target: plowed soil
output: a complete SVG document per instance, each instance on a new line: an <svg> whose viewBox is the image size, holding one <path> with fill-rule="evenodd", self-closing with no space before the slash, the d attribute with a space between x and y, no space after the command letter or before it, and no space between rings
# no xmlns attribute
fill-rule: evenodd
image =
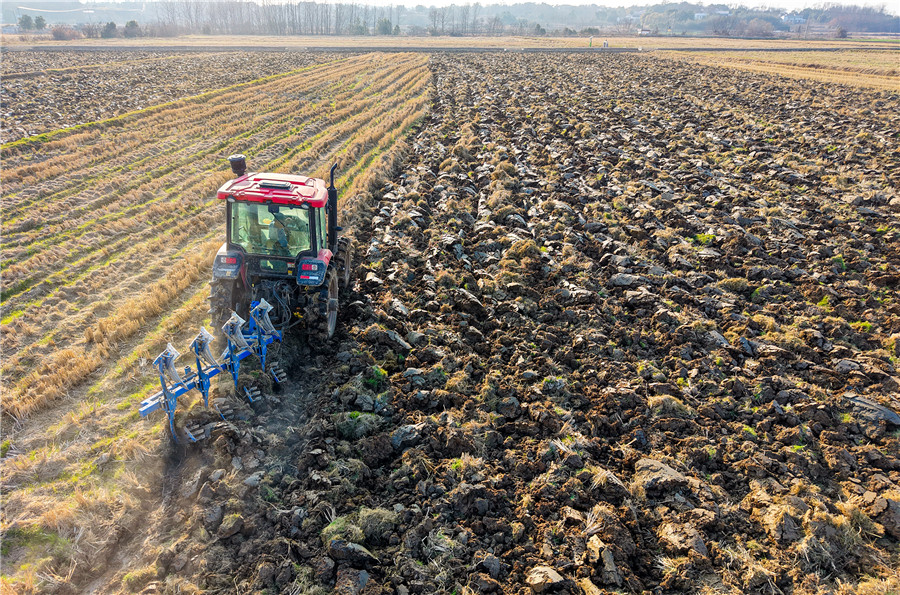
<svg viewBox="0 0 900 595"><path fill-rule="evenodd" d="M171 471L191 481L157 530L171 542L148 549L144 560L167 580L150 582L149 590L191 585L211 592L380 593L747 593L888 592L899 588L900 491L898 249L897 96L632 56L503 56L433 57L434 107L416 135L406 162L356 230L359 287L345 299L339 337L311 351L289 344L282 355L295 377L289 388Z"/></svg>
<svg viewBox="0 0 900 595"><path fill-rule="evenodd" d="M362 56L300 72L308 56L284 54L283 78L224 88L209 78L174 93L220 92L4 147L4 410L18 421L2 445L5 589L24 592L261 593L325 594L888 593L900 591L900 308L899 95L637 55L498 54L433 56ZM333 160L341 163L342 218L356 244L356 288L341 297L340 332L327 344L309 345L295 332L277 354L292 379L280 388L246 374L267 396L251 407L222 382L212 395L231 397L238 415L199 447L169 443L162 414L142 423L134 408L155 389L156 375L147 361L170 340L183 348L206 314L204 272L221 236L221 211L206 198L227 176L223 156L245 151L254 168L322 174ZM95 67L131 73L118 96L72 102L47 129L100 117L77 109L138 109L149 91L125 91L168 70L154 55ZM44 81L93 68L78 61L49 63L9 84ZM196 401L181 404L176 420L213 415ZM35 85L22 91L30 101L67 96ZM221 59L191 56L186 65Z"/></svg>

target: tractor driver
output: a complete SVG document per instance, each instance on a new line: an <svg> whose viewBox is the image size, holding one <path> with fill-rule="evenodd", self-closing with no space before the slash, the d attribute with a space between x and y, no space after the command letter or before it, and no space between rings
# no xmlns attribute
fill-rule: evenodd
<svg viewBox="0 0 900 595"><path fill-rule="evenodd" d="M272 218L267 231L268 240L265 246L270 254L282 256L294 256L298 253L309 248L309 235L306 211L288 207L277 209L269 208Z"/></svg>
<svg viewBox="0 0 900 595"><path fill-rule="evenodd" d="M276 211L273 215L273 219L269 226L268 233L269 240L267 246L270 253L287 256L291 255L288 247L291 239L291 232L284 214Z"/></svg>

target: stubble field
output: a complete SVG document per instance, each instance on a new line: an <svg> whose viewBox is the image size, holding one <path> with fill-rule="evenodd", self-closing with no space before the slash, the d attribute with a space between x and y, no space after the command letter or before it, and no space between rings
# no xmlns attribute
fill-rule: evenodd
<svg viewBox="0 0 900 595"><path fill-rule="evenodd" d="M768 52L764 51L718 52L707 51L690 52L666 51L666 56L710 66L721 66L759 73L775 74L798 79L808 79L829 83L896 92L900 91L900 54L896 49L870 47L864 50L850 48L839 51L816 52L804 51L790 51Z"/></svg>
<svg viewBox="0 0 900 595"><path fill-rule="evenodd" d="M169 52L104 51L79 53L13 52L5 53L2 67L3 85L0 91L0 110L4 115L2 142L7 143L18 139L107 119L187 97L300 69L310 65L335 60L341 56L322 53L265 53L231 52L176 54Z"/></svg>
<svg viewBox="0 0 900 595"><path fill-rule="evenodd" d="M221 168L228 154L244 151L259 168L324 175L334 161L341 167L338 180L350 203L362 197L376 175L399 159L403 133L424 115L429 87L425 57L408 55L349 57L297 54L282 63L280 74L195 95L196 87L183 88L188 97L109 119L3 145L3 318L4 493L5 566L25 568L23 583L40 585L95 574L121 537L110 526L132 530L142 503L122 492L159 479L158 441L166 438L138 421L136 404L155 387L149 362L170 339L176 342L196 331L206 315L210 262L221 241L222 210L213 197L216 187L229 177ZM125 75L134 69L134 62L111 60L103 67L111 79L116 68ZM67 101L71 85L56 87L57 101L77 111L79 101ZM46 540L62 545L46 556ZM79 105L98 104L85 98Z"/></svg>
<svg viewBox="0 0 900 595"><path fill-rule="evenodd" d="M104 125L4 146L4 410L21 420L3 459L7 560L21 565L6 584L43 590L90 585L105 591L363 593L543 592L881 593L900 588L893 571L900 563L900 377L895 368L900 354L897 95L634 55L570 55L355 57L124 118L119 129ZM179 333L171 319L200 323L210 256L221 233L221 212L206 198L226 177L221 158L240 149L256 168L321 173L332 155L342 155L344 200L357 246L359 286L346 302L337 339L311 353L291 343L282 355L294 378L288 388L245 414L250 420L198 449L170 450L161 426L136 421L132 409L154 381L142 361ZM330 124L357 120L339 104L308 113L322 124L312 132L295 101L339 97L343 85L355 100L391 102L368 108L396 115L379 138L390 138L424 116L389 162L370 168L375 144L339 153L354 137ZM60 376L27 375L82 355L88 365ZM82 526L89 520L123 529L104 543ZM344 69L348 73L316 88L314 74ZM379 171L375 197L357 200ZM244 116L215 120L227 107ZM106 556L88 563L92 547ZM75 497L68 517L58 510ZM34 559L52 543L50 558Z"/></svg>

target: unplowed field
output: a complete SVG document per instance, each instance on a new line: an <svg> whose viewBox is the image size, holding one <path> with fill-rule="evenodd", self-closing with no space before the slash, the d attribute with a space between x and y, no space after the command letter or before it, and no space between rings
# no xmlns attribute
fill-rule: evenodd
<svg viewBox="0 0 900 595"><path fill-rule="evenodd" d="M895 50L874 51L870 48L862 51L849 49L842 51L812 52L702 52L666 52L671 56L706 65L723 66L764 73L773 73L794 78L818 80L824 82L900 92L900 54Z"/></svg>
<svg viewBox="0 0 900 595"><path fill-rule="evenodd" d="M0 111L4 119L2 142L9 142L25 137L114 117L191 96L334 60L338 56L321 53L266 53L238 52L175 54L168 52L137 52L101 51L77 53L51 52L13 52L4 54L2 89L0 93Z"/></svg>
<svg viewBox="0 0 900 595"><path fill-rule="evenodd" d="M344 201L350 211L378 174L398 160L401 136L425 113L428 88L426 57L372 55L317 64L311 56L295 56L290 63L312 64L277 76L229 87L112 119L3 146L4 175L2 236L3 404L6 433L4 447L5 528L12 526L22 548L6 563L32 565L31 573L84 576L99 558L90 553L111 551L117 544L106 523L133 527L136 501L118 502L117 491L128 482L121 473L145 470L147 426L138 426L134 405L154 387L148 361L171 339L177 342L198 328L206 313L210 262L222 239L223 211L213 198L216 187L228 178L226 156L242 151L257 169L324 175L336 161ZM34 564L46 555L45 529L72 549L49 567ZM99 450L118 462L115 473L92 462Z"/></svg>
<svg viewBox="0 0 900 595"><path fill-rule="evenodd" d="M311 351L293 337L280 356L294 378L286 389L244 413L247 419L198 449L163 449L159 423L150 450L123 440L94 443L86 452L113 455L83 476L103 487L128 483L126 510L151 506L145 516L93 513L123 529L109 538L126 552L82 573L104 588L151 592L434 593L882 593L899 589L900 540L900 344L900 212L897 96L635 55L469 55L430 58L432 110L411 137L406 157L373 201L346 201L357 248L358 288L345 301L338 337ZM114 204L81 199L62 217L34 194L19 199L38 208L30 225L23 207L4 229L4 264L25 284L4 302L4 348L26 366L71 357L53 350L67 347L100 358L106 349L128 354L96 385L112 391L117 377L144 388L122 402L133 407L154 381L137 356L155 354L172 328L165 326L139 347L128 343L176 303L195 321L221 216L205 198L222 180L221 156L255 145L258 167L320 172L325 159L295 157L295 144L309 145L305 118L285 114L268 128L182 161L145 155L164 174L132 176L113 167L117 152L57 175L84 175L128 196L130 177L148 184L152 196ZM153 318L129 315L157 299L149 282L137 284L130 263L150 257L148 279L178 253L198 255L184 267L189 281ZM14 491L4 511L21 547L27 526L72 543L79 516L60 528L23 493ZM47 389L62 394L96 372L67 381L20 377L5 398L24 416L47 405ZM415 58L367 57L310 69L366 68L409 73L407 97L424 97L425 67ZM4 460L4 481L30 485L63 456L52 451L38 464L22 453ZM95 394L92 408L59 423L47 444L59 449L95 417L117 414ZM88 252L82 277L109 266L113 292L93 284L67 290L75 248ZM161 467L157 485L126 475L140 456ZM194 120L223 139L234 120L213 121L222 110L210 107ZM115 215L164 192L163 210L131 219ZM253 98L278 114L276 86L293 76L270 82ZM61 141L16 147L13 157L62 149ZM3 191L19 197L38 168L21 172ZM367 159L349 151L343 171L357 171ZM65 578L65 558L59 554L47 567ZM142 286L149 292L133 303L124 299ZM102 215L87 229L92 204ZM56 272L59 288L39 281ZM40 191L67 192L63 183ZM154 187L158 175L177 177Z"/></svg>

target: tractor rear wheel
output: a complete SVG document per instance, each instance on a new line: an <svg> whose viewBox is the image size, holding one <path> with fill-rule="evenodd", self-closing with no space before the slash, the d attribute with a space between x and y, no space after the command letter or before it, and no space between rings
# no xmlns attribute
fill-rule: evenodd
<svg viewBox="0 0 900 595"><path fill-rule="evenodd" d="M339 287L338 275L334 268L329 268L326 274L325 285L326 290L320 298L320 312L308 332L310 343L314 345L323 343L331 339L334 335L337 322Z"/></svg>
<svg viewBox="0 0 900 595"><path fill-rule="evenodd" d="M231 315L232 311L237 312L239 316L246 319L248 315L247 306L243 299L243 288L238 281L221 279L211 281L210 287L210 311L211 323L215 340L213 344L213 356L218 357L228 345L221 328Z"/></svg>
<svg viewBox="0 0 900 595"><path fill-rule="evenodd" d="M348 294L354 287L354 280L352 265L352 246L349 240L342 238L339 241L338 253L335 258L335 262L339 275L339 288L342 294Z"/></svg>

